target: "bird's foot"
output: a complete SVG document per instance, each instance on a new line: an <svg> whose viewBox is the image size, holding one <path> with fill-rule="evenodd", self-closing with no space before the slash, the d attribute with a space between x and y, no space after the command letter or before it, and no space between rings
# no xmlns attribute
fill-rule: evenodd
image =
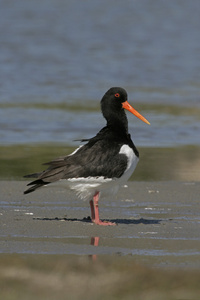
<svg viewBox="0 0 200 300"><path fill-rule="evenodd" d="M96 220L92 220L93 223L97 225L105 226L109 226L118 225L116 223L107 221Z"/></svg>
<svg viewBox="0 0 200 300"><path fill-rule="evenodd" d="M99 218L99 210L98 206L99 196L99 192L96 192L94 196L93 195L93 200L90 201L91 215L92 222L97 225L105 226L109 226L116 225L116 223L105 221L101 221Z"/></svg>

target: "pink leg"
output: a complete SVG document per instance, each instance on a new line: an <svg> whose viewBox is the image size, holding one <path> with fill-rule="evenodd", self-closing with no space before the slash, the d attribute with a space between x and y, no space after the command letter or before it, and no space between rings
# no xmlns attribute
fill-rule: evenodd
<svg viewBox="0 0 200 300"><path fill-rule="evenodd" d="M98 225L108 226L111 225L116 225L116 223L109 222L105 221L101 221L99 218L99 210L98 206L99 196L99 192L96 192L94 196L93 195L93 200L90 201L91 214L92 222Z"/></svg>
<svg viewBox="0 0 200 300"><path fill-rule="evenodd" d="M93 200L92 200L88 203L90 203L91 213L91 217L93 221L95 218L94 205Z"/></svg>

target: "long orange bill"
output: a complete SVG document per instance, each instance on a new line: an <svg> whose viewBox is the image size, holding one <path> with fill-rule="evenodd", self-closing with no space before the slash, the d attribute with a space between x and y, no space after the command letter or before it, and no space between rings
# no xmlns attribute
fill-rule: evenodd
<svg viewBox="0 0 200 300"><path fill-rule="evenodd" d="M151 124L138 112L127 102L129 101L126 101L122 103L122 107L127 110L129 111L144 122L148 124L149 125Z"/></svg>

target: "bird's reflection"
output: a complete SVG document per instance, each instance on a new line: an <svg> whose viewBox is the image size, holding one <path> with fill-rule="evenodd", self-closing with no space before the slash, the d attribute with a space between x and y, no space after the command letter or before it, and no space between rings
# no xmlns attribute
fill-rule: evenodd
<svg viewBox="0 0 200 300"><path fill-rule="evenodd" d="M91 237L91 240L90 245L94 246L98 246L99 244L99 239L101 238L97 237ZM97 259L97 255L96 254L93 254L89 256L91 257L93 261L96 261Z"/></svg>

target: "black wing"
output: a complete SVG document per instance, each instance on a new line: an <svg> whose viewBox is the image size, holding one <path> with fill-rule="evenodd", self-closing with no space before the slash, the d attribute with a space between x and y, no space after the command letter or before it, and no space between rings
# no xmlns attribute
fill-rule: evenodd
<svg viewBox="0 0 200 300"><path fill-rule="evenodd" d="M119 154L120 149L123 144L119 141L117 142L115 136L115 140L110 136L102 138L102 134L101 134L89 140L89 142L81 147L73 154L63 157L54 160L48 163L49 168L42 172L29 175L24 177L28 178L32 177L37 179L27 184L33 186L24 192L26 194L33 191L38 188L44 185L63 179L86 177L97 177L102 176L105 178L117 178L121 177L125 170L127 166L127 157L123 154Z"/></svg>

